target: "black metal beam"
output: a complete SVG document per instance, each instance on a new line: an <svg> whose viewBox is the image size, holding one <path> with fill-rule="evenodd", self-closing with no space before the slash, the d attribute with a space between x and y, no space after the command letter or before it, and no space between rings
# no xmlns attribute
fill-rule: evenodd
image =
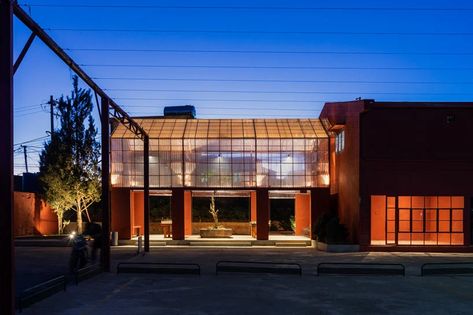
<svg viewBox="0 0 473 315"><path fill-rule="evenodd" d="M36 36L37 35L33 32L28 39L14 64L13 69L13 74L15 74L25 56L33 41Z"/></svg>
<svg viewBox="0 0 473 315"><path fill-rule="evenodd" d="M102 269L106 272L110 272L110 222L111 215L110 200L110 138L109 109L109 98L101 98L101 145L102 150L101 154L102 158L102 194L101 198L102 206L102 237L101 260Z"/></svg>
<svg viewBox="0 0 473 315"><path fill-rule="evenodd" d="M1 0L0 3L0 136L0 236L0 308L2 314L15 314L15 267L14 258L13 225L13 2L10 0Z"/></svg>
<svg viewBox="0 0 473 315"><path fill-rule="evenodd" d="M147 134L142 127L138 124L117 104L98 86L92 78L88 76L82 68L61 48L18 4L13 4L13 11L16 17L29 28L32 32L62 60L90 87L103 98L109 99L109 104L119 119L122 119L127 127L141 139L143 140Z"/></svg>
<svg viewBox="0 0 473 315"><path fill-rule="evenodd" d="M149 217L150 213L149 208L149 137L145 135L144 144L144 248L145 252L149 252L150 248L150 242L149 221Z"/></svg>

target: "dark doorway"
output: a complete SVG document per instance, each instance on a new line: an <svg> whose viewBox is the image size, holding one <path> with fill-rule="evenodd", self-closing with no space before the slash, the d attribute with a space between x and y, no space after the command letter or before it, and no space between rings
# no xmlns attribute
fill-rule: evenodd
<svg viewBox="0 0 473 315"><path fill-rule="evenodd" d="M270 219L271 223L270 228L270 234L294 235L295 223L295 199L281 199L270 199Z"/></svg>
<svg viewBox="0 0 473 315"><path fill-rule="evenodd" d="M171 220L171 197L169 196L150 196L150 222L160 222L163 220Z"/></svg>

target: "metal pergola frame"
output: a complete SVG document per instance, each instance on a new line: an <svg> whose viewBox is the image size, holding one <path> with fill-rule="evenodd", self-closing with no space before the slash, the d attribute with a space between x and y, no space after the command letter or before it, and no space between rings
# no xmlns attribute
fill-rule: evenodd
<svg viewBox="0 0 473 315"><path fill-rule="evenodd" d="M0 199L2 206L0 210L0 253L4 256L0 260L0 308L3 314L15 314L15 265L13 225L14 208L13 199L14 192L13 183L13 76L36 36L93 90L101 97L101 132L102 154L102 223L103 235L101 264L105 271L110 271L110 222L111 217L110 196L110 116L123 124L139 138L144 141L144 172L145 178L144 185L145 251L149 251L149 137L143 128L137 123L117 104L94 81L23 9L13 0L0 0L0 135L0 153ZM13 63L13 16L17 17L21 22L31 30L31 34L15 63Z"/></svg>

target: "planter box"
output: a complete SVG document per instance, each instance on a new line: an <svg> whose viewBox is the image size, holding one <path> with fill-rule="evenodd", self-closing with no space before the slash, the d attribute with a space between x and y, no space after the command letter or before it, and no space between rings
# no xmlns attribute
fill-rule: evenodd
<svg viewBox="0 0 473 315"><path fill-rule="evenodd" d="M232 229L228 228L212 229L214 228L208 228L204 229L200 229L200 234L201 238L231 238L232 236Z"/></svg>
<svg viewBox="0 0 473 315"><path fill-rule="evenodd" d="M361 247L357 244L328 244L323 242L315 241L316 245L316 249L319 250L329 252L338 252L336 253L343 252L359 252Z"/></svg>

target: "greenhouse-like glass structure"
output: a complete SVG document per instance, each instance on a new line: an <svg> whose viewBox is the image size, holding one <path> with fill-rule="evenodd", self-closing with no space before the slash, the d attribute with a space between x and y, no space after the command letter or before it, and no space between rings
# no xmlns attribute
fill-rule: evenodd
<svg viewBox="0 0 473 315"><path fill-rule="evenodd" d="M329 187L329 139L319 119L179 119L158 117L152 118L135 119L150 136L149 156L150 170L150 188L194 187L199 188L292 188ZM133 133L120 124L112 131L111 150L112 172L111 179L113 187L143 188L143 141L135 138Z"/></svg>

